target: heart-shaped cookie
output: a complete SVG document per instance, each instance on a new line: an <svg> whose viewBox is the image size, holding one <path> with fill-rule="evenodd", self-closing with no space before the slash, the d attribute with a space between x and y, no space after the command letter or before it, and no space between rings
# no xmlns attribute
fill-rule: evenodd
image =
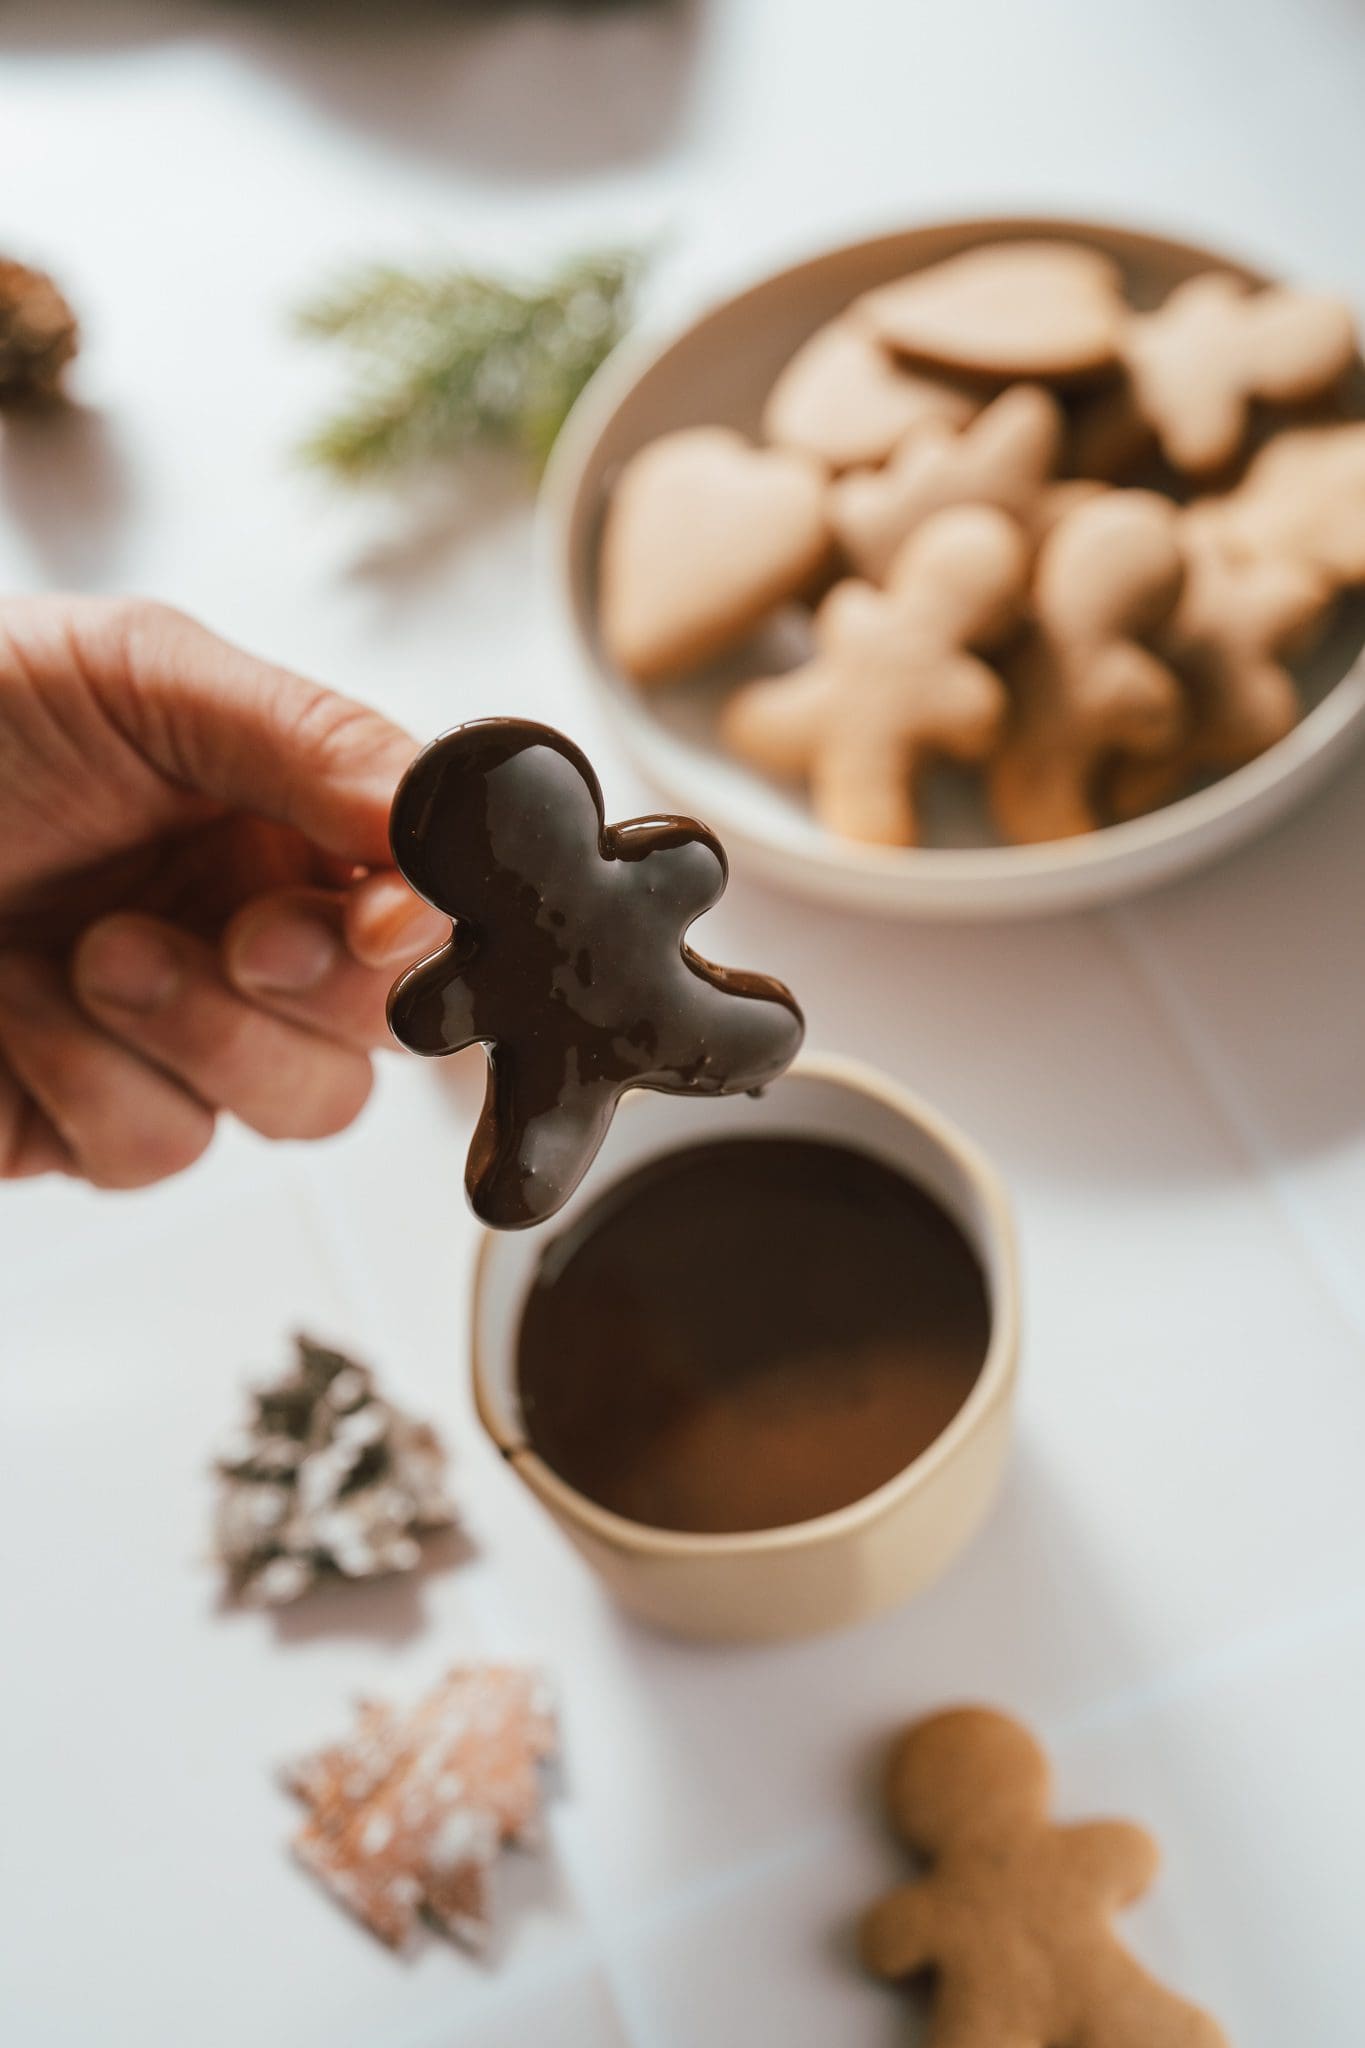
<svg viewBox="0 0 1365 2048"><path fill-rule="evenodd" d="M755 448L738 433L718 426L681 430L649 444L625 466L612 495L602 542L598 608L603 642L612 660L638 683L662 680L705 662L742 640L778 605L804 591L818 571L829 548L823 471L812 459L790 450Z"/></svg>
<svg viewBox="0 0 1365 2048"><path fill-rule="evenodd" d="M846 318L822 326L798 351L774 385L763 416L764 434L773 443L812 454L835 470L882 463L905 437L927 422L959 430L980 410L981 398L942 377L913 370L897 361L870 332Z"/></svg>
<svg viewBox="0 0 1365 2048"><path fill-rule="evenodd" d="M1127 312L1118 268L1107 256L1074 242L1037 241L999 242L970 250L864 295L853 310L886 345L915 360L951 370L1003 378L1066 378L1095 372L1115 361Z"/></svg>

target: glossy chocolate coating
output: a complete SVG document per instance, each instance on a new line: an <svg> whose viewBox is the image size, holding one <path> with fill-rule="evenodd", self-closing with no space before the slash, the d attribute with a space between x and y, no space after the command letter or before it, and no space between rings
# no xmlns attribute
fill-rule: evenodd
<svg viewBox="0 0 1365 2048"><path fill-rule="evenodd" d="M401 977L389 999L389 1025L403 1046L436 1056L482 1041L489 1057L488 1090L467 1160L466 1184L473 1210L493 1228L522 1228L552 1215L572 1193L603 1141L619 1097L632 1086L700 1096L752 1091L775 1079L793 1059L804 1033L801 1013L783 984L765 976L712 966L684 944L687 928L722 894L728 873L722 848L704 825L667 816L606 826L599 783L581 751L550 727L495 718L457 728L425 748L401 782L392 810L391 841L396 865L418 893L454 920L451 943Z"/></svg>
<svg viewBox="0 0 1365 2048"><path fill-rule="evenodd" d="M523 1311L518 1341L518 1386L527 1442L556 1472L597 1503L648 1525L711 1534L799 1523L863 1498L905 1468L939 1436L966 1399L984 1363L990 1335L990 1303L980 1262L957 1224L928 1192L869 1154L812 1139L763 1136L703 1143L658 1158L619 1182L548 1239Z"/></svg>

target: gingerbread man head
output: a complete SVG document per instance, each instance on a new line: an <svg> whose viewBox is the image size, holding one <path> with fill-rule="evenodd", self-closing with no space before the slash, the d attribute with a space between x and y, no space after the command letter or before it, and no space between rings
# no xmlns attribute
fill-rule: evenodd
<svg viewBox="0 0 1365 2048"><path fill-rule="evenodd" d="M482 1041L490 1061L486 1100L469 1155L466 1184L476 1213L495 1227L513 1228L543 1220L567 1200L604 1139L617 1100L631 1086L694 1094L750 1093L775 1078L796 1054L803 1030L799 1009L783 985L766 977L713 967L684 944L687 928L723 893L727 872L723 851L705 826L681 818L653 818L606 826L599 782L583 754L558 732L525 722L493 718L457 728L424 750L400 784L390 821L394 862L417 891L454 920L450 944L403 976L390 997L390 1026L401 1043L420 1054L445 1054Z"/></svg>
<svg viewBox="0 0 1365 2048"><path fill-rule="evenodd" d="M1051 1777L1045 1757L1027 1730L1004 1715L979 1710L945 1713L926 1720L894 1752L887 1780L887 1809L896 1831L914 1851L936 1856L974 1843L986 1845L1046 1823Z"/></svg>
<svg viewBox="0 0 1365 2048"><path fill-rule="evenodd" d="M1060 1827L1048 1818L1049 1774L1046 1758L1025 1728L997 1712L969 1707L934 1716L907 1731L894 1752L888 1782L888 1807L898 1832L928 1864L927 1874L881 1901L864 1920L861 1945L868 1968L888 1979L930 1976L933 2002L925 2048L1223 2048L1227 2040L1213 2018L1160 1986L1124 1949L1108 1924L1113 1913L1145 1892L1156 1871L1156 1847L1144 1830L1116 1821Z"/></svg>

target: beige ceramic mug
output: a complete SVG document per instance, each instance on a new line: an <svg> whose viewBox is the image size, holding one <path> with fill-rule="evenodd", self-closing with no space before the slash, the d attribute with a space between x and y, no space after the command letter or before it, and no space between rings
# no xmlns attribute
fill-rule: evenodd
<svg viewBox="0 0 1365 2048"><path fill-rule="evenodd" d="M845 1508L785 1527L733 1534L684 1534L639 1524L598 1506L560 1478L526 1443L516 1392L517 1341L522 1308L544 1246L546 1233L487 1234L479 1248L473 1306L473 1384L480 1419L509 1463L623 1605L663 1629L700 1639L757 1640L799 1635L851 1623L906 1599L941 1573L981 1523L997 1491L1008 1449L1018 1346L1018 1284L1013 1229L1005 1190L985 1157L947 1122L883 1076L851 1061L807 1054L762 1097L689 1100L641 1091L626 1098L592 1173L559 1219L562 1228L617 1180L667 1151L717 1138L755 1136L823 1138L870 1153L924 1188L954 1217L981 1259L992 1317L985 1361L963 1405L934 1443L889 1482Z"/></svg>

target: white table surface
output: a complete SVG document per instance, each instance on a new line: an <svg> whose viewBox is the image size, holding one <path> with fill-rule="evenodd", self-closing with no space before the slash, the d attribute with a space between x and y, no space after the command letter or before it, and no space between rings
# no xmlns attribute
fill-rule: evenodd
<svg viewBox="0 0 1365 2048"><path fill-rule="evenodd" d="M784 1649L706 1651L655 1640L618 1617L476 1432L464 1379L469 1224L458 1181L478 1074L392 1064L357 1130L322 1148L271 1148L230 1130L187 1179L133 1198L44 1184L0 1195L0 1754L0 2035L15 2048L454 2048L872 2047L910 2038L904 2011L850 1965L849 1922L900 1871L869 1792L875 1759L900 1720L968 1696L1027 1715L1055 1749L1063 1810L1134 1815L1159 1833L1167 1868L1130 1928L1145 1959L1220 2014L1239 2048L1359 2048L1365 1815L1365 1055L1365 760L1288 827L1216 870L1119 912L1015 928L902 929L817 912L736 879L704 932L710 950L783 973L807 1002L814 1042L873 1060L926 1093L992 1149L1016 1191L1028 1285L1021 1438L1003 1506L959 1567L916 1606L845 1636ZM445 516L341 497L290 467L289 446L325 399L328 369L287 331L287 309L345 258L448 252L518 261L597 237L667 236L655 306L679 305L770 257L856 228L973 208L1068 208L1155 222L1364 295L1365 19L1347 0L1045 1L718 0L572 16L533 9L48 4L0 9L0 246L49 261L86 316L80 414L56 441L15 430L0 462L0 584L146 590L252 646L373 699L424 735L461 716L508 709L561 720L594 751L618 815L645 797L593 716L539 595L529 519L517 503ZM395 1961L292 1867L282 1845L295 1816L270 1766L342 1728L357 1690L411 1697L450 1660L496 1652L543 1659L564 1697L568 1761L545 1858L504 1861L494 1963L434 1943ZM270 1369L300 1322L355 1344L450 1435L475 1556L466 1565L272 1619L220 1612L203 1553L207 1457L249 1368Z"/></svg>

